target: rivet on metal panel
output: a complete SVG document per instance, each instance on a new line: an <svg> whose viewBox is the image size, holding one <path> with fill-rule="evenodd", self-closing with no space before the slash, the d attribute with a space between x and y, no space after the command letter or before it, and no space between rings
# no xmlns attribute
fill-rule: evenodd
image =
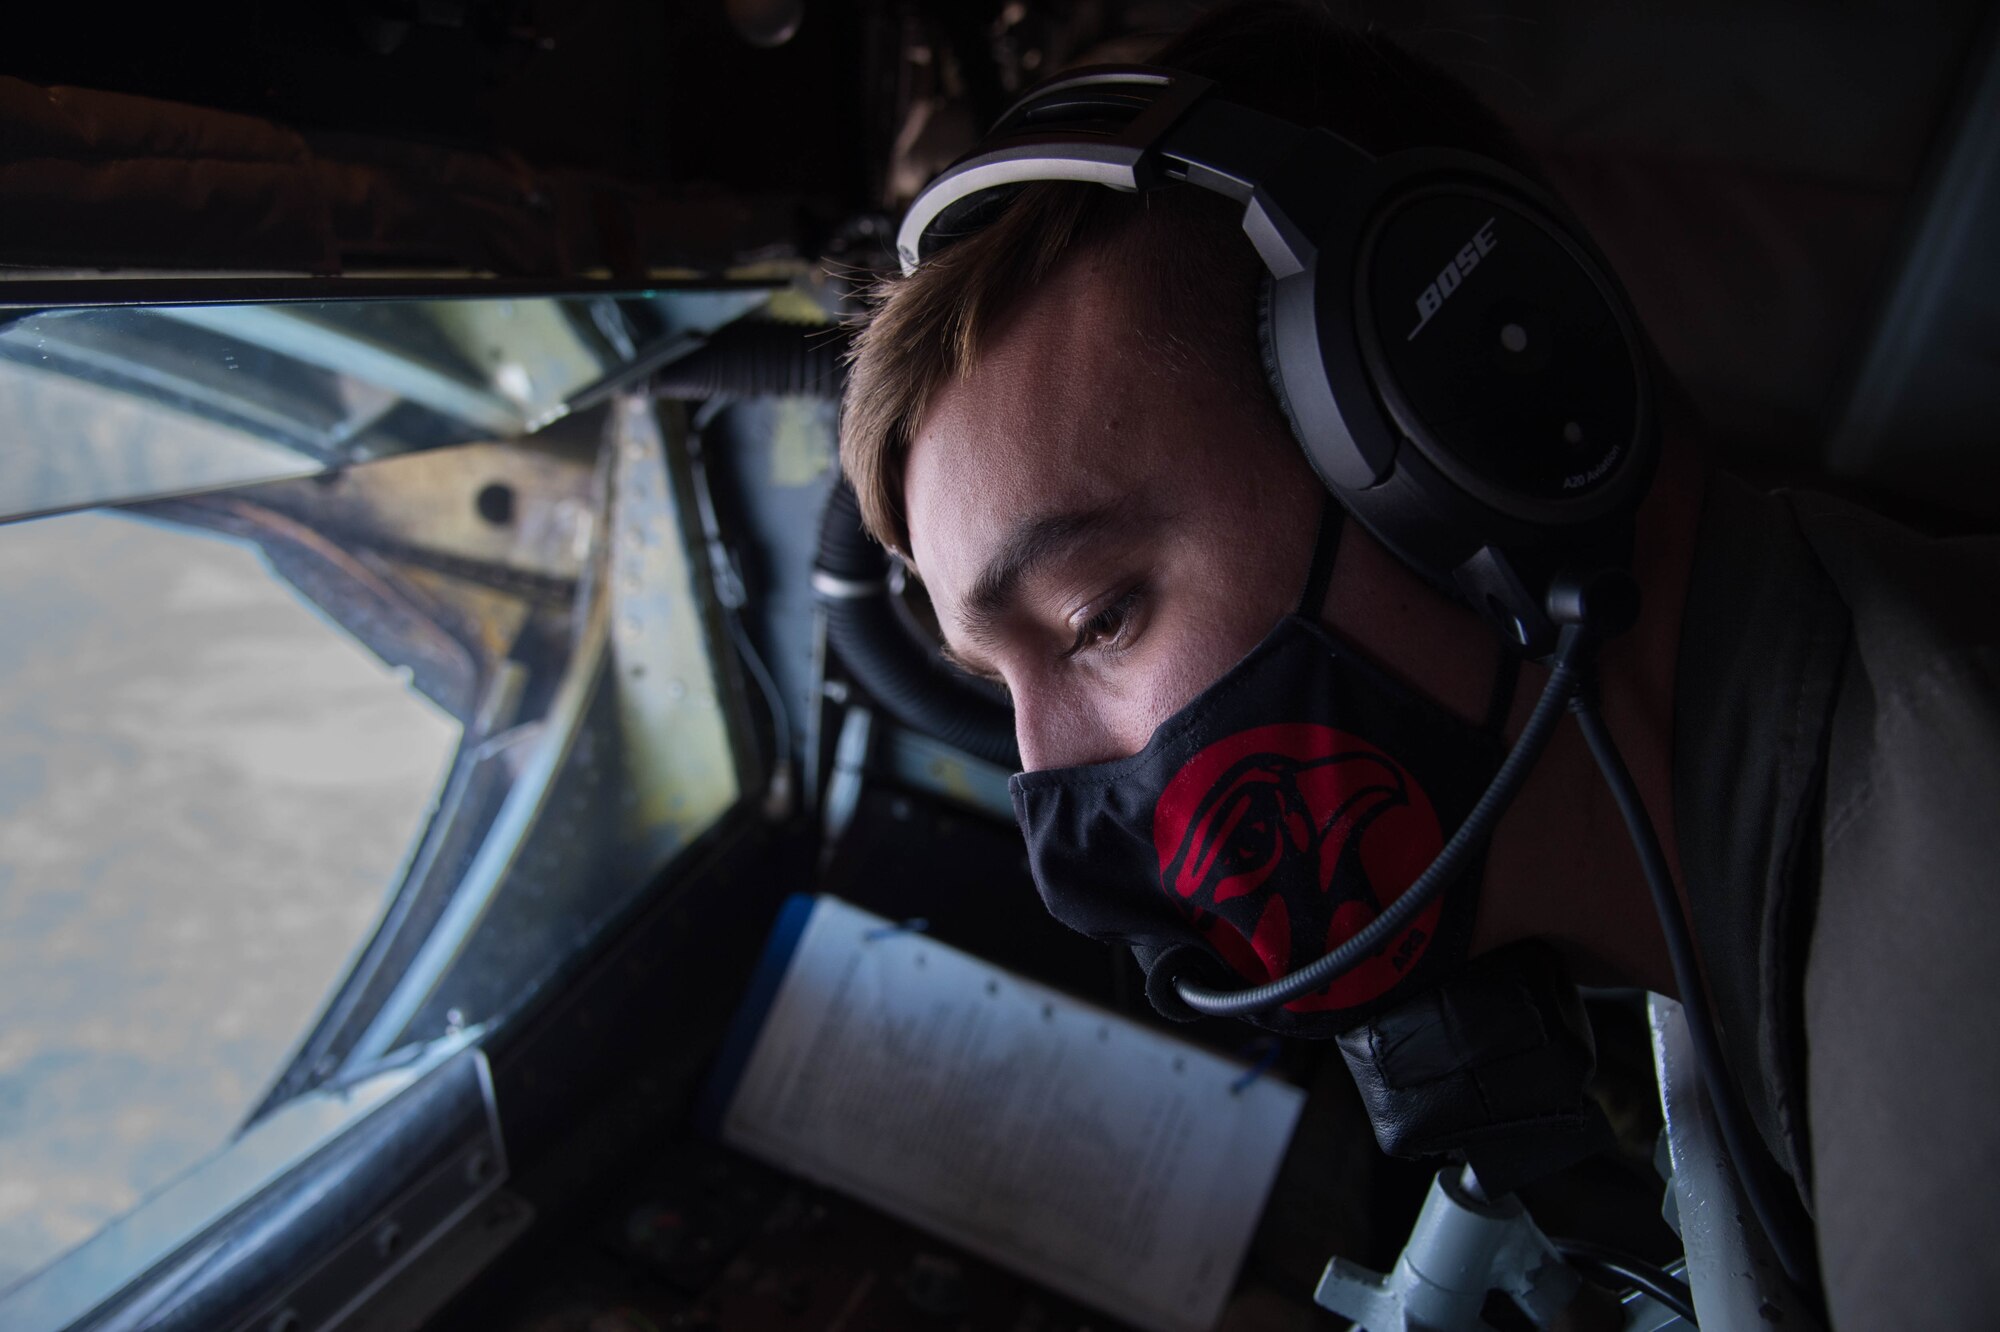
<svg viewBox="0 0 2000 1332"><path fill-rule="evenodd" d="M620 747L614 766L639 799L622 813L616 832L644 844L646 857L655 858L684 844L690 833L737 796L735 762L702 615L698 560L679 534L675 497L680 483L675 468L683 453L680 417L638 396L621 400L613 416L615 458L611 518L615 556L609 576L615 629L613 644Z"/></svg>

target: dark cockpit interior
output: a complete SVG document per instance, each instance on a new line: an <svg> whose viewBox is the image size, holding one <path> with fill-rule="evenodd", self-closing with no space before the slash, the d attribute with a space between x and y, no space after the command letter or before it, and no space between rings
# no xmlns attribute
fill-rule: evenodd
<svg viewBox="0 0 2000 1332"><path fill-rule="evenodd" d="M1443 1158L1387 1156L1339 1049L1221 1019L1162 1019L1130 954L1066 930L1038 898L1007 785L1019 765L1007 695L949 664L924 586L866 533L836 453L847 350L911 197L1035 82L1066 67L1138 59L1207 7L1192 1L349 0L321 4L12 13L0 80L0 590L17 629L1 649L0 917L0 1329L484 1329L500 1332L1343 1327L1316 1299L1336 1254L1368 1276L1395 1271ZM1519 138L1616 268L1665 370L1725 465L1761 483L1831 490L1935 535L1990 531L2000 519L1994 234L2000 234L2000 12L1985 4L1445 4L1334 6L1468 84ZM1673 1182L1714 1163L1671 1133L1679 1037L1638 989L1590 989L1537 1009L1570 1135L1511 1192L1591 1288L1555 1323L1537 1276L1475 1300L1491 1326L1675 1328L1702 1230Z"/></svg>

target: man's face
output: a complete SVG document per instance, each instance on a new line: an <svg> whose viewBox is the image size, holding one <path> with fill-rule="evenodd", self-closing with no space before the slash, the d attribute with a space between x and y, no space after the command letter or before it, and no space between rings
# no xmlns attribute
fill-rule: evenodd
<svg viewBox="0 0 2000 1332"><path fill-rule="evenodd" d="M915 433L905 475L911 554L936 607L951 655L968 669L1003 682L1013 696L1021 761L1030 770L1120 758L1142 749L1155 728L1246 654L1294 604L1303 586L1323 490L1270 406L1205 373L1179 374L1159 365L1133 331L1127 283L1144 277L1088 256L1064 266L1002 326L968 376L947 386Z"/></svg>

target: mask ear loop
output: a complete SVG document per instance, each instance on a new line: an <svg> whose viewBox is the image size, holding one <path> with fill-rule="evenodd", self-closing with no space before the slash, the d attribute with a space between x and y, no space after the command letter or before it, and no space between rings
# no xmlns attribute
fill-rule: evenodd
<svg viewBox="0 0 2000 1332"><path fill-rule="evenodd" d="M1313 554L1297 609L1299 615L1316 623L1320 622L1347 514L1345 510L1328 492L1324 498L1316 532ZM1521 657L1503 644L1500 648L1482 727L1504 743L1506 723L1510 714L1519 677Z"/></svg>
<svg viewBox="0 0 2000 1332"><path fill-rule="evenodd" d="M1297 609L1299 615L1317 624L1321 618L1347 514L1330 493L1325 493L1317 527L1312 558Z"/></svg>

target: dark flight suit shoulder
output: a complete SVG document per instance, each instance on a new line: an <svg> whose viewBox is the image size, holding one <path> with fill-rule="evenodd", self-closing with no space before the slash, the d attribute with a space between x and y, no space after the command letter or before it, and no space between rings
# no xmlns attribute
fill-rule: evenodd
<svg viewBox="0 0 2000 1332"><path fill-rule="evenodd" d="M1990 1327L1996 1318L1991 1272L2000 1240L2000 995L2000 539L1930 541L1858 510L1816 497L1799 497L1800 523L1849 612L1853 628L1829 742L1818 901L1804 983L1815 1197L1830 1306L1837 1327Z"/></svg>
<svg viewBox="0 0 2000 1332"><path fill-rule="evenodd" d="M1759 1129L1814 1210L1835 1328L1906 1325L1914 1311L1925 1326L1977 1325L1991 1312L1984 1260L2000 1242L2000 1200L1990 1186L2000 1150L2000 906L2000 540L1934 541L1823 495L1764 494L1718 475L1705 508L1678 664L1675 734L1676 823L1693 915L1729 1057Z"/></svg>

